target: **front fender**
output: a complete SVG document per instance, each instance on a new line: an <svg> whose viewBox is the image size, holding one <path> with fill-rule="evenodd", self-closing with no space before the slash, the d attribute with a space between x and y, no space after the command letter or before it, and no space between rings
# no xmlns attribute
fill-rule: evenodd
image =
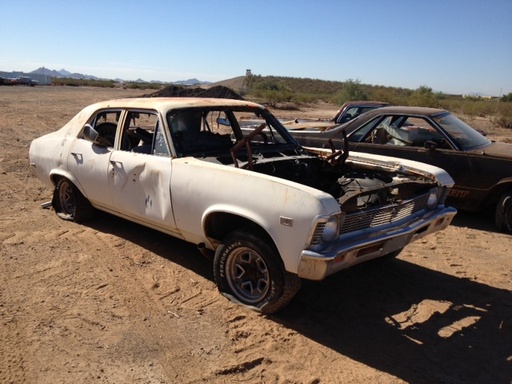
<svg viewBox="0 0 512 384"><path fill-rule="evenodd" d="M246 222L249 222L258 226L272 237L273 233L268 231L268 221L261 214L239 206L227 204L215 204L205 210L201 218L201 225L208 241L207 247L213 250L217 247L220 242L220 236L211 236L210 224L212 217L219 214L222 215L228 215L234 218L238 218ZM231 230L230 226L223 225L223 231L216 231L214 232L225 234L224 232Z"/></svg>

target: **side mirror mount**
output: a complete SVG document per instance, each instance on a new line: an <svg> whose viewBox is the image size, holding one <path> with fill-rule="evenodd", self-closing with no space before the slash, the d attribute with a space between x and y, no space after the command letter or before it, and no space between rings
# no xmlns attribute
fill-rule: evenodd
<svg viewBox="0 0 512 384"><path fill-rule="evenodd" d="M87 124L86 126L85 124L83 131L83 135L84 139L93 143L96 143L97 140L99 135L97 131L89 124Z"/></svg>
<svg viewBox="0 0 512 384"><path fill-rule="evenodd" d="M430 152L434 152L438 147L438 144L436 142L432 141L427 141L424 143L424 147L430 151Z"/></svg>
<svg viewBox="0 0 512 384"><path fill-rule="evenodd" d="M106 147L113 145L108 141L108 140L103 137L99 136L99 134L90 124L86 124L84 127L83 132L83 138L88 141L99 146Z"/></svg>

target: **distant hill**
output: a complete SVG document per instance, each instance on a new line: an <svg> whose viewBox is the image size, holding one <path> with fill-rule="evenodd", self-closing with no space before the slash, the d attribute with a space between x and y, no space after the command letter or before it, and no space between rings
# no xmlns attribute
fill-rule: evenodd
<svg viewBox="0 0 512 384"><path fill-rule="evenodd" d="M243 91L245 79L246 79L246 76L241 76L229 79L228 79L210 84L212 86L223 86L231 89L238 93L240 93Z"/></svg>
<svg viewBox="0 0 512 384"><path fill-rule="evenodd" d="M180 85L186 85L186 86L202 84L210 84L210 82L207 82L201 81L195 78L191 79L173 82L173 84Z"/></svg>
<svg viewBox="0 0 512 384"><path fill-rule="evenodd" d="M66 78L81 79L85 79L98 80L99 78L95 76L90 75L86 75L78 73L72 73L64 69L58 70L60 71L55 70L51 70L45 67L41 67L33 71L29 72L29 74L41 75L48 76L56 78Z"/></svg>
<svg viewBox="0 0 512 384"><path fill-rule="evenodd" d="M78 73L72 73L64 69L58 70L53 70L43 67L41 67L27 74L32 75L39 75L48 76L54 78L70 78L74 79L97 80L102 79L96 76ZM193 78L194 79L182 80L178 81L169 83L188 86L192 85L211 84L211 82L203 81ZM121 82L127 81L116 77L116 79L107 79ZM157 80L152 80L149 82L156 83L167 83ZM134 82L147 82L141 79L138 79Z"/></svg>

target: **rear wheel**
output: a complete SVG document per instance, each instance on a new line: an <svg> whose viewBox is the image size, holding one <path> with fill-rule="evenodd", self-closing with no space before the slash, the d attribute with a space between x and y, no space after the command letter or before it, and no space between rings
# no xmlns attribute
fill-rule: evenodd
<svg viewBox="0 0 512 384"><path fill-rule="evenodd" d="M505 233L512 234L512 191L508 191L502 195L500 199L496 208L495 216L495 220L497 228L501 231Z"/></svg>
<svg viewBox="0 0 512 384"><path fill-rule="evenodd" d="M217 248L214 259L214 278L220 292L234 302L246 306L263 314L275 313L284 307L295 295L300 287L300 278L296 275L286 271L275 247L259 237L247 231L239 230L229 234L223 243Z"/></svg>
<svg viewBox="0 0 512 384"><path fill-rule="evenodd" d="M92 217L94 213L94 209L90 203L76 187L74 184L67 179L63 178L58 181L53 196L52 205L58 216L63 219L80 223Z"/></svg>

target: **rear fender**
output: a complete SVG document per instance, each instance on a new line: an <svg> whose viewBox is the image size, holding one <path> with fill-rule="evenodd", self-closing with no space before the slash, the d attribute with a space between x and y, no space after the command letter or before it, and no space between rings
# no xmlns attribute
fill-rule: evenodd
<svg viewBox="0 0 512 384"><path fill-rule="evenodd" d="M512 191L512 179L510 176L499 181L489 192L484 200L481 205L484 206L488 206L497 204L502 195L508 191Z"/></svg>
<svg viewBox="0 0 512 384"><path fill-rule="evenodd" d="M61 169L57 169L50 172L50 179L55 187L60 179L65 178L72 182L80 191L85 197L84 191L77 179L70 173L68 171Z"/></svg>

